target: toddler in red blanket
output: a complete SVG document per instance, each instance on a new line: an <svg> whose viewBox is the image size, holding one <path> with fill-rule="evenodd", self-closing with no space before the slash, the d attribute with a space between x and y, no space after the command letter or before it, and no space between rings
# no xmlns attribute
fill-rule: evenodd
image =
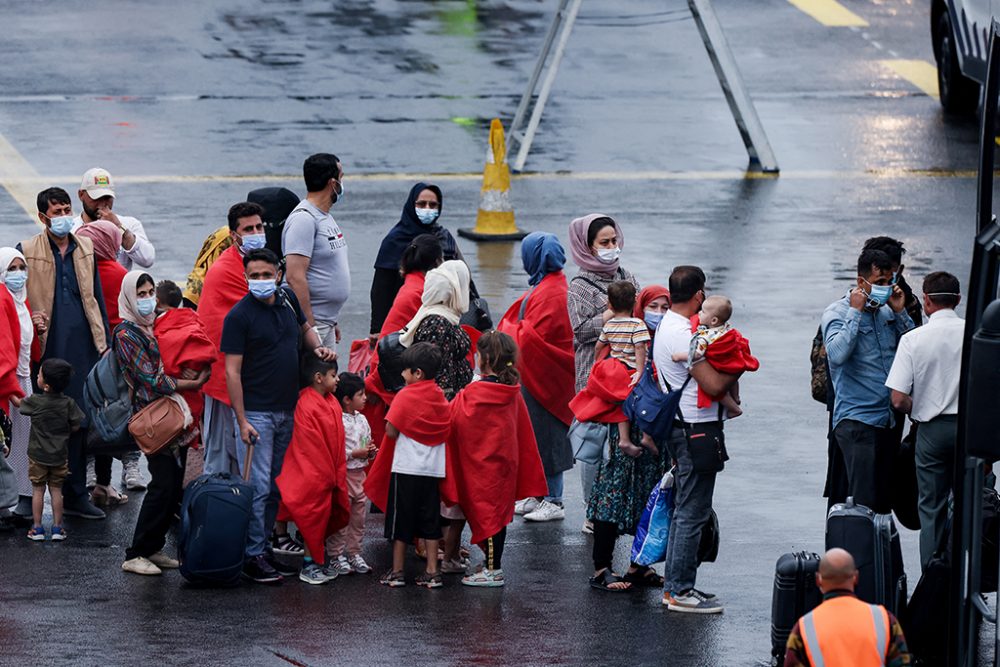
<svg viewBox="0 0 1000 667"><path fill-rule="evenodd" d="M733 309L730 299L720 295L706 297L697 316L697 323L693 317L693 335L688 353L678 352L673 355L673 362L687 361L689 367L703 359L719 372L733 374L743 371L756 371L759 367L759 361L751 355L748 341L729 323ZM738 382L734 384L730 391L723 395L715 397L707 395L698 387L698 407L707 407L715 400L726 409L729 418L739 417L743 412L740 403Z"/></svg>

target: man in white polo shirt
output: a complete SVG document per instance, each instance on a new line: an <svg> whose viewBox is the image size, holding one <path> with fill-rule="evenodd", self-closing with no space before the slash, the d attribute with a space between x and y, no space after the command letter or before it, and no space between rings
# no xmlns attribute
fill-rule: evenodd
<svg viewBox="0 0 1000 667"><path fill-rule="evenodd" d="M903 335L885 384L891 391L891 402L896 409L910 415L912 420L919 424L915 450L919 514L921 526L920 536L921 567L925 567L940 544L947 522L948 500L953 481L954 449L957 436L957 423L959 384L965 323L954 311L960 300L960 285L957 277L945 272L935 272L926 276L923 283L923 308L929 319L928 323Z"/></svg>
<svg viewBox="0 0 1000 667"><path fill-rule="evenodd" d="M665 562L663 604L671 611L701 614L721 613L724 609L714 595L697 590L695 586L698 564L697 553L703 527L710 520L716 476L726 459L722 423L727 415L716 401L704 409L697 406L697 390L699 386L712 396L725 394L739 376L721 374L706 363L696 363L688 370L686 362L673 362L673 353L689 351L692 335L690 318L698 313L705 299L705 273L697 266L679 266L674 269L669 278L671 306L660 322L654 338L653 356L662 389L683 390L679 410L672 433L667 445L670 456L677 462L674 474L674 507Z"/></svg>
<svg viewBox="0 0 1000 667"><path fill-rule="evenodd" d="M112 210L115 199L115 190L110 172L98 167L85 171L78 194L82 207L83 213L75 218L72 230L74 234L82 225L97 220L106 220L118 226L123 232L122 243L118 253L118 261L127 271L136 266L149 269L155 261L155 249L147 236L142 223L136 218L117 214Z"/></svg>

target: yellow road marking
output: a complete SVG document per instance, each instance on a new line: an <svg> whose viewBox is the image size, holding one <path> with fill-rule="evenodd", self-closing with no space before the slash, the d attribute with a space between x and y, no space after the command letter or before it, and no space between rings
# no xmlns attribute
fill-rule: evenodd
<svg viewBox="0 0 1000 667"><path fill-rule="evenodd" d="M822 24L829 27L865 27L869 25L867 21L834 0L787 0L793 5Z"/></svg>
<svg viewBox="0 0 1000 667"><path fill-rule="evenodd" d="M880 62L902 78L907 80L929 96L935 99L939 96L938 89L937 70L933 64L924 60L898 60L884 60Z"/></svg>
<svg viewBox="0 0 1000 667"><path fill-rule="evenodd" d="M0 183L17 203L21 206L31 219L37 222L36 209L36 199L37 191L32 184L33 179L41 180L40 175L6 138L0 135Z"/></svg>

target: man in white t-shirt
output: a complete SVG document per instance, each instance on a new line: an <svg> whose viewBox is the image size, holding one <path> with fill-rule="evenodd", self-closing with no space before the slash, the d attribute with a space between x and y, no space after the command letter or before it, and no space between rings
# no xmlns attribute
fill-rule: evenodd
<svg viewBox="0 0 1000 667"><path fill-rule="evenodd" d="M958 396L965 323L954 311L961 299L959 279L947 272L934 272L926 276L923 283L923 308L930 319L924 326L914 329L902 336L885 384L891 391L891 402L896 409L907 414L918 424L915 452L920 524L920 544L921 568L925 568L939 546L945 531L948 517L948 500L953 481L954 451L957 435Z"/></svg>
<svg viewBox="0 0 1000 667"><path fill-rule="evenodd" d="M282 234L282 248L286 261L286 282L296 294L308 324L316 330L324 347L335 348L341 337L338 323L340 312L350 293L351 285L347 242L338 224L330 213L331 206L344 197L343 168L335 154L319 153L306 158L303 169L307 195L287 218Z"/></svg>
<svg viewBox="0 0 1000 667"><path fill-rule="evenodd" d="M691 318L698 313L705 298L705 273L697 266L679 266L674 269L669 280L671 307L661 320L654 337L653 356L663 391L683 389L675 425L667 446L671 457L677 462L674 477L674 508L665 562L663 604L671 611L704 614L720 613L724 609L715 596L694 589L698 565L697 555L702 529L710 519L716 477L726 458L722 428L725 412L716 401L706 408L698 408L697 387L714 396L725 394L740 377L720 373L706 363L696 362L689 370L685 362L673 362L674 353L689 351L691 341Z"/></svg>
<svg viewBox="0 0 1000 667"><path fill-rule="evenodd" d="M88 169L83 176L78 195L83 211L81 215L76 217L71 231L74 233L83 225L96 220L103 220L113 223L123 231L122 243L118 253L118 261L127 271L136 266L149 269L155 261L155 248L146 235L142 222L133 217L117 214L112 210L115 202L115 192L112 178L109 172L99 167Z"/></svg>

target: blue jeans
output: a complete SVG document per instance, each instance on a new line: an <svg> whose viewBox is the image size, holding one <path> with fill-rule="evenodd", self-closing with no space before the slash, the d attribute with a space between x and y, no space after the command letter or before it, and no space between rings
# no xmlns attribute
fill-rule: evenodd
<svg viewBox="0 0 1000 667"><path fill-rule="evenodd" d="M293 412L258 412L246 411L246 419L259 434L250 468L249 484L253 487L253 514L250 522L246 552L247 559L263 554L276 517L280 496L275 480L280 472L293 430ZM241 438L237 437L236 444L239 467L242 475L247 447Z"/></svg>
<svg viewBox="0 0 1000 667"><path fill-rule="evenodd" d="M203 443L204 463L203 469L205 474L213 474L223 472L238 474L239 470L236 451L236 442L239 438L239 430L235 423L235 418L232 409L224 403L206 395L202 434Z"/></svg>
<svg viewBox="0 0 1000 667"><path fill-rule="evenodd" d="M668 443L668 450L677 463L674 473L674 498L675 504L670 525L670 533L666 554L664 574L664 589L666 593L678 594L694 588L698 566L697 555L702 530L711 516L712 500L717 473L694 473L687 441L682 430L675 427Z"/></svg>
<svg viewBox="0 0 1000 667"><path fill-rule="evenodd" d="M564 473L560 472L548 477L547 475L546 480L548 488L548 494L544 499L550 502L561 505L564 489Z"/></svg>

